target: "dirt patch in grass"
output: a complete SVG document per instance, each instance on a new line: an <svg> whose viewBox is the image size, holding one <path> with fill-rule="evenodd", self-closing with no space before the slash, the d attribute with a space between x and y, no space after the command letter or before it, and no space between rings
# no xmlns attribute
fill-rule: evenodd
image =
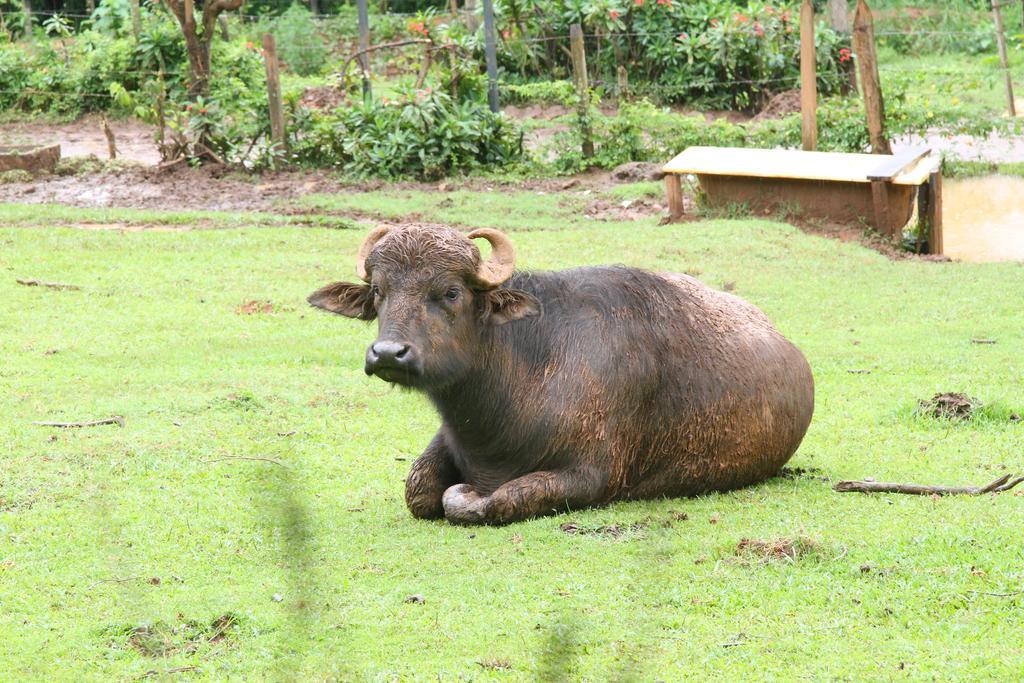
<svg viewBox="0 0 1024 683"><path fill-rule="evenodd" d="M831 478L825 475L820 468L812 467L783 467L779 472L777 476L780 478L792 480L801 479L809 479L819 481L830 482Z"/></svg>
<svg viewBox="0 0 1024 683"><path fill-rule="evenodd" d="M764 562L783 560L793 561L818 551L820 546L817 542L812 539L803 536L796 538L781 537L767 540L752 538L742 538L736 546L734 553L737 557L748 559L754 559Z"/></svg>
<svg viewBox="0 0 1024 683"><path fill-rule="evenodd" d="M275 308L272 302L266 301L250 300L236 308L234 312L238 315L270 314L274 312Z"/></svg>
<svg viewBox="0 0 1024 683"><path fill-rule="evenodd" d="M647 528L649 524L645 521L630 523L590 526L575 522L567 522L560 525L560 530L569 535L592 536L611 538L617 539L629 534L633 534L641 531Z"/></svg>
<svg viewBox="0 0 1024 683"><path fill-rule="evenodd" d="M349 100L339 88L328 86L318 86L316 87L310 87L305 89L299 99L299 105L310 109L323 110L329 110L337 108Z"/></svg>
<svg viewBox="0 0 1024 683"><path fill-rule="evenodd" d="M193 620L187 620L175 626L162 621L138 626L116 627L107 631L116 638L117 644L122 644L133 649L146 657L166 657L181 653L191 654L204 644L214 645L227 639L240 623L239 617L232 613L225 613L206 623Z"/></svg>
<svg viewBox="0 0 1024 683"><path fill-rule="evenodd" d="M608 221L627 221L638 220L659 215L665 211L665 206L657 201L645 198L618 201L605 199L599 199L591 203L585 210L586 215L597 220Z"/></svg>
<svg viewBox="0 0 1024 683"><path fill-rule="evenodd" d="M918 404L919 413L938 419L963 420L968 420L972 418L977 410L982 407L982 402L963 393L955 392L938 393L929 400L920 400Z"/></svg>
<svg viewBox="0 0 1024 683"><path fill-rule="evenodd" d="M512 670L512 662L507 658L489 657L476 662L483 670L499 671Z"/></svg>
<svg viewBox="0 0 1024 683"><path fill-rule="evenodd" d="M793 89L780 92L772 96L761 110L752 120L755 122L771 119L778 119L801 111L801 94L799 89Z"/></svg>

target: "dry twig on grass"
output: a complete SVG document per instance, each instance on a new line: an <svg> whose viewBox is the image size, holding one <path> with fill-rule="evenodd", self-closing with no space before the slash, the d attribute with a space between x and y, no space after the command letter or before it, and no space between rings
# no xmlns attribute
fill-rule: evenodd
<svg viewBox="0 0 1024 683"><path fill-rule="evenodd" d="M247 456L225 456L219 458L204 460L200 460L199 462L206 464L232 460L242 460L266 462L274 464L288 469L288 466L276 460L261 457Z"/></svg>
<svg viewBox="0 0 1024 683"><path fill-rule="evenodd" d="M1011 489L1024 481L1024 476L1014 478L1012 474L1007 474L982 487L963 486L959 487L935 486L901 483L892 483L869 481L841 481L834 486L834 490L838 492L888 493L896 493L916 495L981 495L989 493L1000 493Z"/></svg>
<svg viewBox="0 0 1024 683"><path fill-rule="evenodd" d="M59 290L80 290L80 286L64 283L48 282L36 279L28 279L16 278L16 283L26 286L31 286L58 289Z"/></svg>
<svg viewBox="0 0 1024 683"><path fill-rule="evenodd" d="M120 427L125 427L125 418L122 416L111 416L113 417L93 421L73 422L55 422L39 421L33 422L34 425L41 426L63 428L80 428L116 424Z"/></svg>

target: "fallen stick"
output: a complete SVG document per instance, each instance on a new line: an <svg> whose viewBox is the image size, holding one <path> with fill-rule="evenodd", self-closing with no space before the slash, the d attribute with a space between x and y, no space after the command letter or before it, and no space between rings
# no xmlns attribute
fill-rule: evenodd
<svg viewBox="0 0 1024 683"><path fill-rule="evenodd" d="M122 416L111 416L113 417L93 421L73 422L53 422L39 421L33 422L34 425L41 426L63 428L80 428L116 424L120 427L125 427L125 418Z"/></svg>
<svg viewBox="0 0 1024 683"><path fill-rule="evenodd" d="M1024 481L1024 476L1015 478L1010 474L1006 474L983 487L953 487L867 481L841 481L834 486L834 490L838 492L887 493L896 493L916 495L981 495L989 493L1000 493L1011 489Z"/></svg>
<svg viewBox="0 0 1024 683"><path fill-rule="evenodd" d="M206 464L210 464L224 461L239 460L266 462L274 464L288 469L288 466L278 461L269 458L246 456L225 456L219 458L203 460L199 460L198 462Z"/></svg>
<svg viewBox="0 0 1024 683"><path fill-rule="evenodd" d="M36 279L28 279L16 278L16 283L26 286L33 286L57 289L62 290L81 290L79 286L70 284L62 283L48 282Z"/></svg>

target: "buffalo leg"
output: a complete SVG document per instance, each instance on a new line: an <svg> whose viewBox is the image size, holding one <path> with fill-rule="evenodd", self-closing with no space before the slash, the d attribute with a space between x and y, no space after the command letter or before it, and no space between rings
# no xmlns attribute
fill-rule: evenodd
<svg viewBox="0 0 1024 683"><path fill-rule="evenodd" d="M459 474L453 463L441 432L438 432L426 449L414 462L406 480L405 497L407 506L414 517L425 519L435 519L443 517L445 513L442 504L442 496L447 489L460 480Z"/></svg>
<svg viewBox="0 0 1024 683"><path fill-rule="evenodd" d="M446 490L443 497L444 514L448 521L459 524L504 524L572 509L583 508L598 502L604 489L604 478L589 469L571 469L555 471L543 471L531 473L505 483L488 496L481 496L469 484L458 484Z"/></svg>

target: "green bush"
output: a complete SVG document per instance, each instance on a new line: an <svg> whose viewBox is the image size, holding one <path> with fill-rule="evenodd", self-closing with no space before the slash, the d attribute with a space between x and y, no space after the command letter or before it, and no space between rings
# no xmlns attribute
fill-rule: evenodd
<svg viewBox="0 0 1024 683"><path fill-rule="evenodd" d="M432 179L484 167L497 169L522 155L522 137L508 119L475 102L456 103L443 93L420 90L405 95L398 101L383 101L338 110L330 114L315 114L298 134L293 148L295 161L319 166L334 165L353 175L393 178L413 176L423 179Z"/></svg>
<svg viewBox="0 0 1024 683"><path fill-rule="evenodd" d="M302 76L314 75L322 72L328 58L328 50L318 32L318 28L313 16L309 10L296 2L289 7L275 22L275 30L280 58L285 68L292 72Z"/></svg>
<svg viewBox="0 0 1024 683"><path fill-rule="evenodd" d="M529 0L511 5L499 18L503 33L501 65L513 75L550 78L571 73L568 55L558 47L566 46L570 23L582 23L586 39L587 58L596 82L616 84L619 65L627 70L633 92L664 102L699 101L710 107L756 109L773 93L799 86L799 3L789 0L779 2L715 0L594 0L585 4L577 0ZM843 78L839 50L847 46L843 38L821 21L816 28L819 91L826 95L837 91ZM534 40L539 35L550 39Z"/></svg>

